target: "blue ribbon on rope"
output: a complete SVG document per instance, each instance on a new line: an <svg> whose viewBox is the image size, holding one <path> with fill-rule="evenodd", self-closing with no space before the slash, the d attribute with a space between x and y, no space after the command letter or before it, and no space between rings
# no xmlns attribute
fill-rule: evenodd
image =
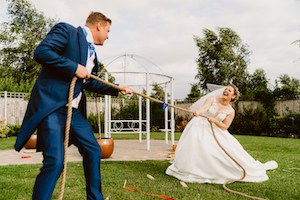
<svg viewBox="0 0 300 200"><path fill-rule="evenodd" d="M168 107L168 103L164 102L163 105L163 110L164 110Z"/></svg>

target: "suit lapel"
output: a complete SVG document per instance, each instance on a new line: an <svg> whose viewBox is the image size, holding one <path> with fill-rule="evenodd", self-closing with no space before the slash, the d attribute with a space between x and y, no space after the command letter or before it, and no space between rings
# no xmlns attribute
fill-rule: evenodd
<svg viewBox="0 0 300 200"><path fill-rule="evenodd" d="M78 32L79 43L80 55L80 64L84 66L86 66L87 56L88 48L88 44L85 37L81 27L79 27L77 28Z"/></svg>

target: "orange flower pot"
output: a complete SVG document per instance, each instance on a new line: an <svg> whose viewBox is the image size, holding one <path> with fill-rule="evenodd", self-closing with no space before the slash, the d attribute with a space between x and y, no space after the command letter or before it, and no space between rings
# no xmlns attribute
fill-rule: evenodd
<svg viewBox="0 0 300 200"><path fill-rule="evenodd" d="M31 136L27 142L24 146L26 149L35 149L36 147L37 139L37 135L33 135L35 134L31 135Z"/></svg>
<svg viewBox="0 0 300 200"><path fill-rule="evenodd" d="M108 158L112 155L114 148L114 142L112 138L98 138L97 141L101 148L102 152L102 159Z"/></svg>

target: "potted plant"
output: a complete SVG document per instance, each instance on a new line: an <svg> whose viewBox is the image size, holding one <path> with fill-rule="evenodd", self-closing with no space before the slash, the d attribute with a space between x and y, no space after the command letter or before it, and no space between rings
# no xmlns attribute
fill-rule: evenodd
<svg viewBox="0 0 300 200"><path fill-rule="evenodd" d="M27 142L24 146L26 149L36 149L37 137L37 136L34 132L34 135L33 133Z"/></svg>

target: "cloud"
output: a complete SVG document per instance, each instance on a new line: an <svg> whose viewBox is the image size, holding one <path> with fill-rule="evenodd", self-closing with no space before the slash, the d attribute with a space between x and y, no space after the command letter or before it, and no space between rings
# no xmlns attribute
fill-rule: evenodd
<svg viewBox="0 0 300 200"><path fill-rule="evenodd" d="M273 80L281 74L286 73L300 80L299 64L300 60L299 46L291 43L300 39L300 22L296 20L300 18L300 2L296 0L276 0L268 1L254 0L250 1L244 0L187 0L183 1L177 0L159 0L143 1L129 0L125 1L117 0L87 1L71 0L42 0L30 0L37 9L43 11L45 15L54 18L70 23L76 26L83 25L88 14L92 11L100 11L112 19L113 23L111 29L110 38L103 47L97 48L98 53L102 59L127 53L140 55L152 61L166 73L174 78L175 98L185 98L190 90L190 83L194 83L194 78L197 72L197 66L196 61L198 50L193 39L193 34L202 37L202 28L208 28L214 31L219 27L228 27L235 31L241 38L243 42L248 44L252 53L250 57L251 64L247 67L251 73L258 68L264 69L269 79ZM0 2L1 8L4 3Z"/></svg>

